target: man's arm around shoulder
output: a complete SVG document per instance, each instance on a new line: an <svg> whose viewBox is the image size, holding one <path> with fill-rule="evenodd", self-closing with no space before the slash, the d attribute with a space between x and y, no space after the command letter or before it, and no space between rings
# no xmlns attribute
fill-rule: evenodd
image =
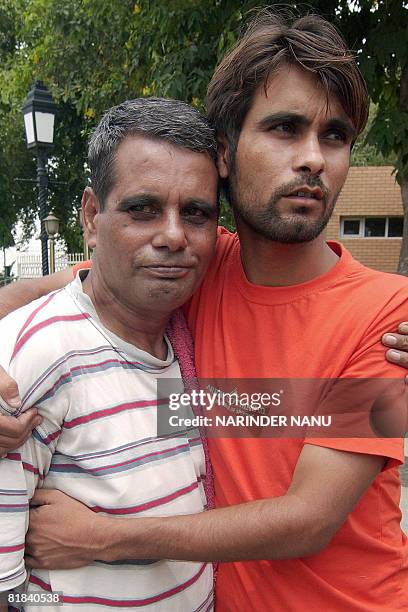
<svg viewBox="0 0 408 612"><path fill-rule="evenodd" d="M306 444L298 460L290 488L284 496L251 502L194 515L156 519L146 519L146 525L137 527L135 533L124 519L115 527L109 521L109 529L114 529L103 558L120 558L122 553L126 553L125 558L134 556L152 558L168 558L201 561L230 561L260 559L282 559L303 557L316 554L325 548L384 465L384 457L345 452ZM100 517L102 530L105 517ZM107 523L104 530L105 539L107 535Z"/></svg>
<svg viewBox="0 0 408 612"><path fill-rule="evenodd" d="M53 274L36 279L22 280L10 284L0 289L0 318L42 296L66 285L72 280L72 270L68 268Z"/></svg>
<svg viewBox="0 0 408 612"><path fill-rule="evenodd" d="M150 559L171 559L195 561L232 561L262 559L282 559L302 557L316 554L328 544L383 466L385 459L380 456L347 452L306 444L299 458L289 490L284 496L250 502L197 514L162 518L114 519L97 515L77 502L59 492L38 491L36 503L45 504L31 512L28 540L28 562L31 567L54 568L78 567L98 559L106 561L141 558Z"/></svg>

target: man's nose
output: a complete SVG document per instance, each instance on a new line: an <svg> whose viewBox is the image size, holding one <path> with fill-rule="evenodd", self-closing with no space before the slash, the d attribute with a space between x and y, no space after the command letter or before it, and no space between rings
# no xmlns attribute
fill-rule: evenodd
<svg viewBox="0 0 408 612"><path fill-rule="evenodd" d="M312 174L318 175L323 172L325 164L325 159L322 151L321 144L317 135L310 134L305 136L298 142L298 146L294 162L295 170L303 172L308 172Z"/></svg>
<svg viewBox="0 0 408 612"><path fill-rule="evenodd" d="M152 241L152 245L156 248L166 248L172 252L185 249L187 246L187 240L183 220L178 213L173 213L171 214L163 215L158 226Z"/></svg>

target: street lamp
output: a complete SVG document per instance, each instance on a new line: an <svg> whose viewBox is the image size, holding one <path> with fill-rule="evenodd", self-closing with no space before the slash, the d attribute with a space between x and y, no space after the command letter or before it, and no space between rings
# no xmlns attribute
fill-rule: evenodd
<svg viewBox="0 0 408 612"><path fill-rule="evenodd" d="M28 149L34 149L37 157L37 171L38 199L41 225L42 265L42 271L43 275L48 275L48 249L47 236L44 225L44 220L47 215L47 199L48 177L46 171L46 165L49 153L54 145L53 141L54 137L54 123L57 107L53 101L50 93L41 81L36 81L29 92L22 109L24 120L26 135Z"/></svg>
<svg viewBox="0 0 408 612"><path fill-rule="evenodd" d="M47 235L50 240L50 273L55 273L55 236L58 232L59 228L59 220L54 214L49 214L44 220L44 224L45 230Z"/></svg>

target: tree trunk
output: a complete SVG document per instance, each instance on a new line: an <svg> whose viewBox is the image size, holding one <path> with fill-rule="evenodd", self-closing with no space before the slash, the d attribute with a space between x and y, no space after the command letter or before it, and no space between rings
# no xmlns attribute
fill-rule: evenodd
<svg viewBox="0 0 408 612"><path fill-rule="evenodd" d="M403 238L401 246L400 256L398 269L398 273L408 276L408 169L405 167L400 175L400 182L403 208L404 212L404 221ZM408 63L407 61L402 70L400 85L400 92L399 105L401 113L408 113Z"/></svg>
<svg viewBox="0 0 408 612"><path fill-rule="evenodd" d="M398 269L398 273L404 275L408 276L408 174L405 174L402 178L401 185L401 189L402 201L404 213L404 222L403 237L401 247L399 263Z"/></svg>

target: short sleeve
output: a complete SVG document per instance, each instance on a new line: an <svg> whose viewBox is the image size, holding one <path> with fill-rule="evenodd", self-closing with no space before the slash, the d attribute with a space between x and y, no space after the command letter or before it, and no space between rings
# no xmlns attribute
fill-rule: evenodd
<svg viewBox="0 0 408 612"><path fill-rule="evenodd" d="M357 410L359 401L366 420L372 424L373 412L377 404L376 400L387 382L389 388L402 389L406 371L398 365L388 362L385 356L386 348L380 343L383 333L396 331L399 324L407 318L408 310L408 290L404 287L394 294L383 309L380 316L370 322L362 341L345 366L341 375L341 382L347 381L354 393L349 393L353 410ZM307 437L304 443L316 445L343 451L383 456L389 458L384 467L389 468L396 467L404 462L404 426L407 422L408 408L405 396L398 392L388 401L383 406L382 426L370 428L370 435L366 437L349 435L340 436L326 437ZM371 399L371 414L367 413L370 408L368 397L364 397L364 388L378 389L377 395L373 392Z"/></svg>

